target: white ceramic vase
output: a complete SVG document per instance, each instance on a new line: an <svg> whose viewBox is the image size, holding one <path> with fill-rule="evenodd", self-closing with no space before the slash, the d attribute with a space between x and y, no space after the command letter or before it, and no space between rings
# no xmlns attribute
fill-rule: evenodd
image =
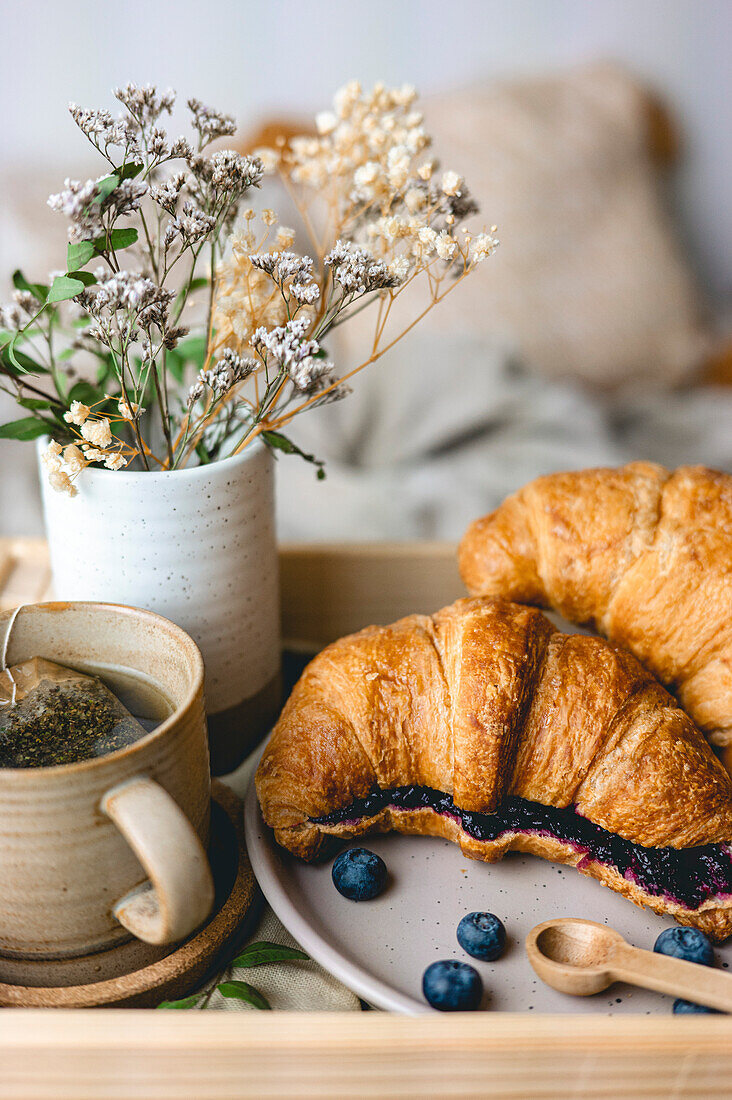
<svg viewBox="0 0 732 1100"><path fill-rule="evenodd" d="M54 594L58 600L87 600L119 603L157 612L183 628L195 639L203 654L206 671L205 687L213 774L232 770L253 746L276 714L280 701L279 582L275 533L273 460L267 448L257 440L237 456L210 465L178 471L142 472L85 469L75 482L78 492L74 498L52 491L41 467L45 521L51 556Z"/></svg>

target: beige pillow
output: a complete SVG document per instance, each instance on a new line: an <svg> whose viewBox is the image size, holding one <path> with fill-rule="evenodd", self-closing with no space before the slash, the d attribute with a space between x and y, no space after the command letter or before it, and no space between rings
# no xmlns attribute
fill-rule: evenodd
<svg viewBox="0 0 732 1100"><path fill-rule="evenodd" d="M672 385L690 376L710 349L698 296L659 194L658 170L650 157L647 94L624 72L611 65L598 65L559 75L479 86L434 97L426 107L426 124L444 164L463 173L487 220L498 224L501 249L429 318L429 325L445 331L460 329L501 339L530 365L550 376L579 378L604 387L627 383Z"/></svg>

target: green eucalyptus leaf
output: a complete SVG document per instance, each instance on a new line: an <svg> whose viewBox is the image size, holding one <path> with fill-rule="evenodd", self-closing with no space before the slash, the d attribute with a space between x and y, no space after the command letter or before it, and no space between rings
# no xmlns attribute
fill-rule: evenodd
<svg viewBox="0 0 732 1100"><path fill-rule="evenodd" d="M26 417L0 426L0 439L14 439L24 441L30 441L47 434L49 429L48 424L41 420L34 417Z"/></svg>
<svg viewBox="0 0 732 1100"><path fill-rule="evenodd" d="M17 403L22 407L29 410L34 411L42 409L46 410L52 408L52 401L38 398L17 398Z"/></svg>
<svg viewBox="0 0 732 1100"><path fill-rule="evenodd" d="M16 269L12 276L12 280L13 284L16 289L26 291L31 293L42 302L45 302L49 289L46 285L30 283L24 276L20 269Z"/></svg>
<svg viewBox="0 0 732 1100"><path fill-rule="evenodd" d="M16 352L16 344L19 334L17 333L7 346L3 349L4 355L6 352L9 365L9 369L14 368L17 373L22 374L33 373L33 371L23 366L20 357L23 354Z"/></svg>
<svg viewBox="0 0 732 1100"><path fill-rule="evenodd" d="M207 338L203 335L193 335L185 338L178 343L175 350L176 354L181 357L184 363L192 363L199 369L203 367L207 351Z"/></svg>
<svg viewBox="0 0 732 1100"><path fill-rule="evenodd" d="M106 199L116 188L119 185L120 179L117 173L112 173L97 182L97 194L92 202L101 206Z"/></svg>
<svg viewBox="0 0 732 1100"><path fill-rule="evenodd" d="M164 1001L157 1005L157 1009L190 1009L196 1007L200 1000L200 995L192 995L181 999L172 1001Z"/></svg>
<svg viewBox="0 0 732 1100"><path fill-rule="evenodd" d="M275 962L298 960L308 961L309 956L303 951L267 941L260 941L247 946L238 957L233 960L232 965L236 967L253 967Z"/></svg>
<svg viewBox="0 0 732 1100"><path fill-rule="evenodd" d="M99 386L104 386L109 379L116 376L111 358L100 356L101 361L96 374L96 381Z"/></svg>
<svg viewBox="0 0 732 1100"><path fill-rule="evenodd" d="M325 477L324 462L318 459L311 453L305 452L292 441L281 433L273 431L263 431L261 434L263 440L272 450L279 450L286 454L293 455L297 455L306 461L311 463L317 467L317 478L322 481Z"/></svg>
<svg viewBox="0 0 732 1100"><path fill-rule="evenodd" d="M26 374L46 374L50 371L42 364L38 363L25 353L16 348L12 339L10 343L0 348L0 362L3 370L16 376Z"/></svg>
<svg viewBox="0 0 732 1100"><path fill-rule="evenodd" d="M257 1009L266 1010L271 1010L271 1006L267 1000L257 989L245 982L236 980L223 983L217 987L220 993L225 997L231 999L237 999L250 1004Z"/></svg>
<svg viewBox="0 0 732 1100"><path fill-rule="evenodd" d="M86 381L81 381L74 384L68 394L68 402L77 401L87 405L93 405L104 399L104 394L99 391L95 386Z"/></svg>
<svg viewBox="0 0 732 1100"><path fill-rule="evenodd" d="M118 168L117 168L115 173L118 177L120 181L127 179L135 178L142 171L144 166L140 163L134 162L130 162Z"/></svg>
<svg viewBox="0 0 732 1100"><path fill-rule="evenodd" d="M109 247L116 251L126 248L134 244L138 239L138 231L134 228L122 228L118 229L113 229L109 235ZM107 247L105 241L105 248Z"/></svg>
<svg viewBox="0 0 732 1100"><path fill-rule="evenodd" d="M85 284L81 279L64 275L55 277L48 295L47 303L54 303L72 299L84 290Z"/></svg>
<svg viewBox="0 0 732 1100"><path fill-rule="evenodd" d="M174 317L178 317L189 294L199 289L209 286L209 279L205 277L197 277L193 279L180 290L175 299L172 312Z"/></svg>
<svg viewBox="0 0 732 1100"><path fill-rule="evenodd" d="M77 271L82 268L93 258L97 251L96 246L94 241L86 240L81 242L69 243L67 247L67 266L69 271Z"/></svg>
<svg viewBox="0 0 732 1100"><path fill-rule="evenodd" d="M96 284L97 280L95 275L89 272L72 270L72 271L67 272L67 276L80 281L86 286Z"/></svg>
<svg viewBox="0 0 732 1100"><path fill-rule="evenodd" d="M166 367L168 371L178 383L182 383L185 365L185 360L178 354L177 350L173 350L166 353Z"/></svg>

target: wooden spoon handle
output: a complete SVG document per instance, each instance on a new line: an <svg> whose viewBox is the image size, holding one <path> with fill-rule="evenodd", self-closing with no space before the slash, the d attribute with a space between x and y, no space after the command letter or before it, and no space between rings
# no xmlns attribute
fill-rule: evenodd
<svg viewBox="0 0 732 1100"><path fill-rule="evenodd" d="M732 976L708 967L625 945L617 951L612 962L612 972L614 979L686 999L725 1012L732 1013Z"/></svg>

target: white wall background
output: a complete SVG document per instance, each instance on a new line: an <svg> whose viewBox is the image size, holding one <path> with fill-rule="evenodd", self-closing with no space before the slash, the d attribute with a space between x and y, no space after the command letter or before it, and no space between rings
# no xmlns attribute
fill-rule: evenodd
<svg viewBox="0 0 732 1100"><path fill-rule="evenodd" d="M674 198L697 270L719 304L732 301L732 210L728 186L732 175L732 137L730 133L732 0L369 0L364 4L345 0L103 0L0 0L2 59L0 67L0 167L12 170L23 165L57 166L60 177L85 169L83 146L65 110L69 99L88 106L113 105L108 89L129 80L169 85L237 113L244 126L274 112L309 112L326 104L335 88L354 75L364 83L413 81L425 94L480 79L546 69L599 57L619 59L657 86L678 110L686 137L685 160L677 175Z"/></svg>

